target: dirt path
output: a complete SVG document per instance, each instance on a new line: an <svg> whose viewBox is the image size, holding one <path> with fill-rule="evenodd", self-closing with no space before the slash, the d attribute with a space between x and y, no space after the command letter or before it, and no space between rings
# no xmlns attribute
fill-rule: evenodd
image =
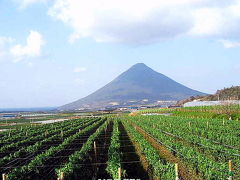
<svg viewBox="0 0 240 180"><path fill-rule="evenodd" d="M136 147L131 140L122 123L119 124L120 135L121 151L123 153L122 160L124 162L128 162L135 161L138 163L127 163L122 164L124 170L126 170L126 174L125 179L135 179L147 180L151 179L149 178L147 170L148 166L145 162L145 164L141 163L147 161L142 157L139 156L137 152Z"/></svg>
<svg viewBox="0 0 240 180"><path fill-rule="evenodd" d="M154 177L153 174L153 170L151 166L149 165L146 157L143 153L140 147L140 145L137 141L133 140L133 138L129 132L127 130L127 133L133 144L135 148L135 150L140 159L141 163L142 166L145 171L146 173L147 171L148 176L148 180L160 180L160 178L158 177Z"/></svg>
<svg viewBox="0 0 240 180"><path fill-rule="evenodd" d="M104 147L104 148L97 148L98 158L96 163L105 163L100 165L97 168L97 172L96 179L110 179L110 176L106 170L107 166L107 164L104 164L107 162L108 158L108 153L109 147L111 143L111 137L113 129L113 122L111 122L105 130L107 131L102 132L100 136L96 140L97 146Z"/></svg>

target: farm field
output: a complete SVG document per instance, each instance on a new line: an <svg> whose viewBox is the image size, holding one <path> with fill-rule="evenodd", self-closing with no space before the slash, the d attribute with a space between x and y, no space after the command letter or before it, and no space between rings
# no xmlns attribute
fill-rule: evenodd
<svg viewBox="0 0 240 180"><path fill-rule="evenodd" d="M240 118L240 105L218 105L216 106L207 106L191 107L187 107L175 109L173 112L173 114L177 116L188 117L197 117L204 118L202 117L209 118L215 118L220 119L220 118L224 119L228 119L239 120Z"/></svg>
<svg viewBox="0 0 240 180"><path fill-rule="evenodd" d="M5 118L7 119L1 118L1 113L0 116L0 131L12 130L17 129L21 129L22 127L29 126L34 126L39 125L43 123L50 123L72 119L76 119L81 117L85 117L102 115L102 113L94 112L90 112L86 113L57 113L53 115L50 115L44 116L44 114L39 114L36 116L35 117L33 112L29 117L11 118Z"/></svg>
<svg viewBox="0 0 240 180"><path fill-rule="evenodd" d="M182 172L182 175L187 174L193 175L199 179L227 179L229 172L229 161L233 161L233 169L230 174L234 174L235 179L240 179L240 138L239 140L240 131L239 127L240 123L239 121L229 121L217 119L201 119L187 118L168 116L147 116L140 117L136 116L128 119L128 121L137 131L142 132L143 136L147 136L149 140L157 142L162 146L159 147L163 160L172 159L171 155L173 155L175 160L172 162L179 162L180 170L189 170L186 172ZM168 154L166 157L163 155ZM193 180L193 177L189 178Z"/></svg>
<svg viewBox="0 0 240 180"><path fill-rule="evenodd" d="M191 107L171 108L152 108L140 110L136 112L133 113L133 115L148 114L153 113L162 114L166 114L168 113L174 116L188 117L195 118L208 118L225 119L240 120L240 105L218 105L216 106L205 106Z"/></svg>
<svg viewBox="0 0 240 180"><path fill-rule="evenodd" d="M53 180L97 179L154 179L169 180L173 179L186 180L212 180L218 179L222 180L230 178L240 179L240 128L240 122L236 120L217 119L205 118L196 118L169 116L145 116L139 115L133 116L123 115L121 116L107 116L87 118L82 118L48 124L44 124L36 126L28 126L9 131L0 132L0 169L1 179L14 180L28 179Z"/></svg>
<svg viewBox="0 0 240 180"><path fill-rule="evenodd" d="M40 123L47 122L53 120L62 119L66 119L70 117L60 116L52 116L50 117L45 117L35 118L30 118L10 119L0 119L0 130L3 129L9 130L12 129L20 129L25 126L31 126L36 125Z"/></svg>

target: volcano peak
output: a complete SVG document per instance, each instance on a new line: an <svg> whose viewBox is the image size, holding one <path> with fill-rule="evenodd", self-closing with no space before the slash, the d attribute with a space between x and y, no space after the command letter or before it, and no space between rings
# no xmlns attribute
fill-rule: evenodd
<svg viewBox="0 0 240 180"><path fill-rule="evenodd" d="M147 99L147 103L154 103L158 101L170 101L168 100L176 101L180 100L185 99L191 96L202 95L206 94L189 88L177 82L162 74L155 71L143 63L137 63L121 74L116 78L112 81L103 87L91 94L86 97L69 104L63 106L58 109L63 110L72 110L86 107L91 109L98 109L111 106L127 106L132 104L128 102L142 103L142 101Z"/></svg>

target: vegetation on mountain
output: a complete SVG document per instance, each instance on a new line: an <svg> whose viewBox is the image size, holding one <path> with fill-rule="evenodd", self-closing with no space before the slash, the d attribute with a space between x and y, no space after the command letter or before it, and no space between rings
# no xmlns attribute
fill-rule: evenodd
<svg viewBox="0 0 240 180"><path fill-rule="evenodd" d="M229 88L225 88L221 90L217 90L217 92L215 94L203 96L192 96L186 99L178 101L177 104L178 105L180 106L188 102L195 101L193 100L206 101L218 101L235 100L240 100L240 86L233 86Z"/></svg>

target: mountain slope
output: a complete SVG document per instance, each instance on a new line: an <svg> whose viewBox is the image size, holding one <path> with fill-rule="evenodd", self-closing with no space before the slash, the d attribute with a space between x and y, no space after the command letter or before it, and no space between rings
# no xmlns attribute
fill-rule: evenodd
<svg viewBox="0 0 240 180"><path fill-rule="evenodd" d="M69 104L63 106L58 109L63 110L68 110L81 108L85 107L92 108L99 108L108 106L112 104L119 105L127 105L131 102L135 101L138 102L146 99L151 102L162 100L180 100L192 96L201 95L205 95L204 93L197 91L191 89L178 83L164 75L153 70L141 62L133 66L125 72L120 75L115 79L100 89L86 97Z"/></svg>
<svg viewBox="0 0 240 180"><path fill-rule="evenodd" d="M206 96L200 99L203 101L216 101L233 100L240 100L240 86L233 86L229 88L225 88L221 90L218 90L215 94Z"/></svg>

